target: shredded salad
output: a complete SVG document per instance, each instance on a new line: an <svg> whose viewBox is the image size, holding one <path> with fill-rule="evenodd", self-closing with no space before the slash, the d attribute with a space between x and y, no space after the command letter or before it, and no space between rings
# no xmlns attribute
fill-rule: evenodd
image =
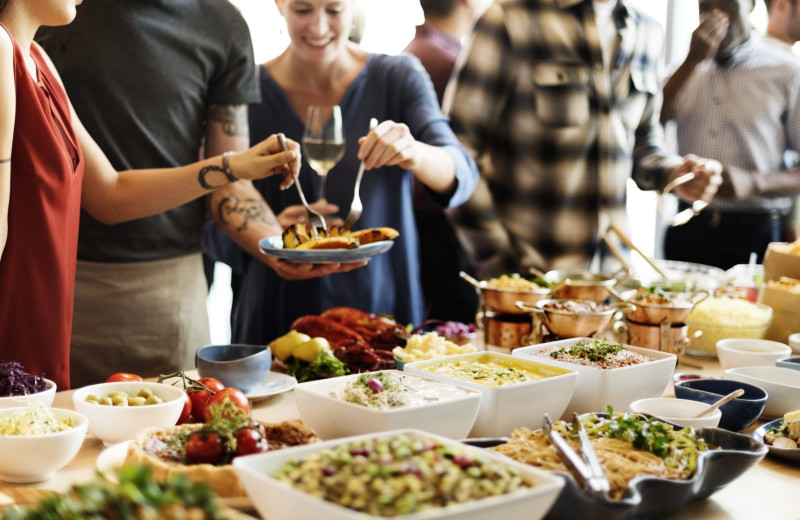
<svg viewBox="0 0 800 520"><path fill-rule="evenodd" d="M30 403L25 409L15 411L6 416L0 417L0 436L13 436L44 435L72 429L76 424L72 418L59 418L47 407L42 403L34 401Z"/></svg>

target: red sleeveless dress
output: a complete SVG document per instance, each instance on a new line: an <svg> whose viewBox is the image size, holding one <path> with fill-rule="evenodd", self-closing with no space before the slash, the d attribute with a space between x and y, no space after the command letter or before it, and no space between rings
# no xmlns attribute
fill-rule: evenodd
<svg viewBox="0 0 800 520"><path fill-rule="evenodd" d="M20 362L28 373L43 375L55 381L59 389L69 389L69 354L81 190L84 162L71 122L66 94L47 66L38 47L32 46L31 53L38 70L38 84L28 73L21 50L14 41L14 67L16 98L16 111L11 160L10 198L8 220L8 239L0 261L0 360Z"/></svg>

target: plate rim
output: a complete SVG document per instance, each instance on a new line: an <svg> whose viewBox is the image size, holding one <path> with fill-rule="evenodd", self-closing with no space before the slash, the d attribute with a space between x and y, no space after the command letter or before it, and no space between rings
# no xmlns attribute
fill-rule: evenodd
<svg viewBox="0 0 800 520"><path fill-rule="evenodd" d="M353 263L360 262L388 251L394 245L394 240L386 240L373 242L350 249L328 249L306 250L297 250L275 247L271 245L276 241L282 240L280 236L271 236L260 239L258 243L260 251L265 255L295 263Z"/></svg>
<svg viewBox="0 0 800 520"><path fill-rule="evenodd" d="M257 393L253 390L259 386L263 385L263 381L247 392L245 394L249 401L253 402L265 399L272 396L281 394L293 389L298 383L295 377L281 372L273 371L269 372L269 377L274 377L283 381L277 389L265 392ZM184 370L184 374L191 379L198 379L200 378L198 370L194 369Z"/></svg>
<svg viewBox="0 0 800 520"><path fill-rule="evenodd" d="M115 467L114 463L118 462L120 468L123 465L131 440L127 440L115 444L104 449L98 456L95 462L95 468L109 480L113 482L117 482L116 476L113 470Z"/></svg>
<svg viewBox="0 0 800 520"><path fill-rule="evenodd" d="M783 459L796 462L800 462L800 447L793 449L780 448L767 444L764 440L764 433L784 420L783 417L771 420L760 426L752 432L751 437L768 448L770 454Z"/></svg>

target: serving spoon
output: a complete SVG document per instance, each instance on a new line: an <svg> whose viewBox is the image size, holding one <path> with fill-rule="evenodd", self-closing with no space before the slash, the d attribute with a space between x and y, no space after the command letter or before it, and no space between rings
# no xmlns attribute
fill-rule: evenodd
<svg viewBox="0 0 800 520"><path fill-rule="evenodd" d="M695 416L694 418L700 418L706 415L720 406L744 394L744 390L740 388L726 395L712 404L705 410Z"/></svg>

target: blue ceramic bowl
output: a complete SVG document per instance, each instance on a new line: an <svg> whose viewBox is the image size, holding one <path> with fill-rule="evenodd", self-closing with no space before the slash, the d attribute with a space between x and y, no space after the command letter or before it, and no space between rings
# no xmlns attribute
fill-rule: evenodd
<svg viewBox="0 0 800 520"><path fill-rule="evenodd" d="M760 387L746 383L731 380L709 379L697 379L677 382L674 386L676 399L689 399L711 404L726 395L740 388L744 390L743 395L721 406L719 410L723 413L718 427L732 431L740 431L751 425L763 412L767 402L767 392Z"/></svg>
<svg viewBox="0 0 800 520"><path fill-rule="evenodd" d="M396 369L400 371L404 370L403 366L407 363L395 355L393 355L394 360L396 365Z"/></svg>
<svg viewBox="0 0 800 520"><path fill-rule="evenodd" d="M788 368L796 370L800 370L800 357L793 357L791 358L787 358L775 361L775 365L779 367Z"/></svg>
<svg viewBox="0 0 800 520"><path fill-rule="evenodd" d="M227 387L235 387L245 393L266 379L271 367L272 359L271 351L269 346L237 344L230 344L226 345L209 345L199 348L195 356L195 363L199 376L216 378Z"/></svg>

